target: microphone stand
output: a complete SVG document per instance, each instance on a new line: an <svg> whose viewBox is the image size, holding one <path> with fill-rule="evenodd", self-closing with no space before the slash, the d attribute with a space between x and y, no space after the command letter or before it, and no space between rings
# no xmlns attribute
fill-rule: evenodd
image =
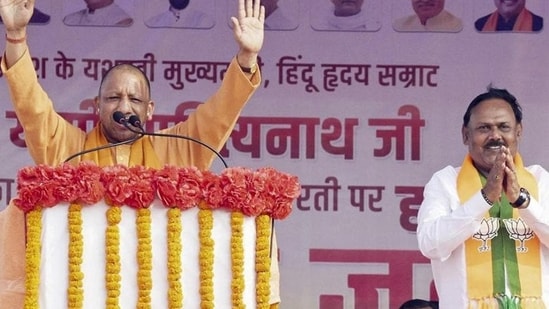
<svg viewBox="0 0 549 309"><path fill-rule="evenodd" d="M211 151L220 159L226 169L229 166L219 152L209 145L197 139L191 137L180 135L160 133L155 133L147 132L144 130L138 117L134 115L131 116L127 119L123 117L120 119L116 112L113 116L118 122L123 124L126 128L132 132L139 134L142 136L147 135L154 136L167 137L180 138L188 140L199 144L205 147ZM140 129L136 130L135 128Z"/></svg>
<svg viewBox="0 0 549 309"><path fill-rule="evenodd" d="M64 162L65 163L70 161L76 157L92 152L101 150L113 147L116 147L120 145L130 144L136 141L144 136L144 134L137 132L133 132L135 133L139 133L140 135L128 140L120 142L107 144L102 146L97 147L85 150L74 154L65 159Z"/></svg>

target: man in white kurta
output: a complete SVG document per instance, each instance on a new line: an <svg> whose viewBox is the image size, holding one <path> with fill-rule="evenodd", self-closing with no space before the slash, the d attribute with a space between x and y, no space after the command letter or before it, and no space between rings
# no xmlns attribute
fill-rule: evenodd
<svg viewBox="0 0 549 309"><path fill-rule="evenodd" d="M431 260L431 264L439 300L440 308L467 308L466 278L463 239L466 235L470 235L479 229L483 214L491 207L483 198L480 191L465 204L460 205L456 188L456 180L460 167L447 166L434 174L425 187L424 194L424 201L420 209L418 236L422 253ZM532 199L528 208L521 210L521 215L525 221L540 223L545 241L549 244L549 190L540 190L539 201ZM542 271L544 303L549 305L549 250L548 246L542 246ZM537 178L539 188L549 188L549 173L538 164L525 168ZM536 236L541 237L537 232Z"/></svg>
<svg viewBox="0 0 549 309"><path fill-rule="evenodd" d="M525 166L518 151L518 145L522 135L522 111L515 98L505 90L490 88L488 92L479 95L470 104L463 118L462 138L469 151L460 167L447 166L434 174L424 189L424 200L419 209L417 235L420 250L430 261L441 308L546 308L549 304L549 173L539 165ZM499 306L499 302L512 307Z"/></svg>

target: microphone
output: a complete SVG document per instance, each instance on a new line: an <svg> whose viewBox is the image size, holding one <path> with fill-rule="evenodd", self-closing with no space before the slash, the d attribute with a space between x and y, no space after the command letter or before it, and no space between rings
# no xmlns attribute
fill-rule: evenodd
<svg viewBox="0 0 549 309"><path fill-rule="evenodd" d="M122 112L118 111L117 111L113 113L113 116L112 116L115 121L116 122L122 124L123 124L128 121L127 120Z"/></svg>
<svg viewBox="0 0 549 309"><path fill-rule="evenodd" d="M219 152L217 151L211 146L197 139L191 137L180 135L160 133L156 133L146 132L142 126L141 122L138 116L132 115L126 118L122 112L116 111L113 115L113 119L117 122L122 124L129 130L142 136L146 135L164 137L168 137L179 138L191 141L205 147L215 154L219 158L223 164L225 168L229 168L226 162Z"/></svg>
<svg viewBox="0 0 549 309"><path fill-rule="evenodd" d="M140 129L141 131L145 131L144 130L142 127L141 123L139 119L136 115L132 115L128 118L128 122L133 126Z"/></svg>
<svg viewBox="0 0 549 309"><path fill-rule="evenodd" d="M64 160L64 163L68 162L76 157L92 152L97 151L104 149L132 143L145 135L141 132L131 131L140 135L128 140L115 143L111 143L97 147L85 150L74 154ZM118 111L113 114L113 119L118 123L125 124L123 125L127 126L127 120L122 112ZM134 117L138 119L136 115Z"/></svg>

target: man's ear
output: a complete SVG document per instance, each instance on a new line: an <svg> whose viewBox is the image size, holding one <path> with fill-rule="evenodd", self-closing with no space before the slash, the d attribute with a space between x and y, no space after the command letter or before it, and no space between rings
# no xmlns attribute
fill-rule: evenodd
<svg viewBox="0 0 549 309"><path fill-rule="evenodd" d="M523 130L522 123L519 123L517 126L517 139L521 140L520 139L522 135Z"/></svg>
<svg viewBox="0 0 549 309"><path fill-rule="evenodd" d="M462 138L463 144L467 145L469 143L470 137L470 132L468 128L464 126L462 128Z"/></svg>
<svg viewBox="0 0 549 309"><path fill-rule="evenodd" d="M147 113L147 119L148 121L152 120L152 116L154 112L154 109L155 105L154 101L150 101L148 106Z"/></svg>
<svg viewBox="0 0 549 309"><path fill-rule="evenodd" d="M100 110L99 102L99 98L96 96L94 99L94 107L96 111L97 114L99 114Z"/></svg>

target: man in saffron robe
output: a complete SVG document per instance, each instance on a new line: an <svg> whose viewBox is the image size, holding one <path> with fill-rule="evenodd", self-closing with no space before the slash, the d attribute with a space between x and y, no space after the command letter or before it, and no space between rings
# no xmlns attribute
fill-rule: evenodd
<svg viewBox="0 0 549 309"><path fill-rule="evenodd" d="M515 97L503 89L490 88L472 100L463 117L462 134L463 143L469 148L460 167L448 166L435 173L424 188L424 200L419 209L417 235L420 251L430 259L435 283L441 308L546 308L549 304L549 174L541 165L524 166L519 151L519 142L523 135L522 110Z"/></svg>
<svg viewBox="0 0 549 309"><path fill-rule="evenodd" d="M24 129L28 151L36 164L58 165L75 153L100 146L133 139L137 136L112 118L115 111L127 116L136 115L142 124L152 119L155 103L150 96L150 84L145 74L136 67L125 64L113 67L103 78L98 95L95 99L95 107L99 117L99 124L90 132L85 132L66 121L54 109L54 104L38 82L27 43L27 27L33 12L34 0L24 1L0 0L0 15L5 25L6 49L0 66L8 83L11 98L18 118ZM227 140L244 106L261 83L261 76L257 66L258 53L262 49L264 33L264 8L260 6L259 0L239 0L238 16L232 18L234 37L239 48L237 55L232 59L219 90L184 121L160 132L193 137L219 151ZM71 161L90 160L102 166L118 164L158 167L165 165L190 166L207 169L216 157L213 152L199 144L183 139L170 139L146 136L130 144L88 153ZM0 215L0 308L23 309L25 294L25 215L11 203ZM280 301L278 293L278 263L272 263L271 297L270 302L275 308ZM274 248L272 261L276 261L276 252Z"/></svg>
<svg viewBox="0 0 549 309"><path fill-rule="evenodd" d="M475 27L477 31L485 32L502 31L529 32L538 32L542 30L543 26L543 18L534 14L526 8L525 0L493 0L497 9L495 12L480 18L475 23Z"/></svg>

